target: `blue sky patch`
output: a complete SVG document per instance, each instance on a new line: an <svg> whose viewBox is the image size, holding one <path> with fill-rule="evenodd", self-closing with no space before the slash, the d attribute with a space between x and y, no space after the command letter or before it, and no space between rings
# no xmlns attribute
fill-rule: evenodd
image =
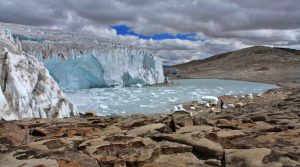
<svg viewBox="0 0 300 167"><path fill-rule="evenodd" d="M114 25L116 26L111 26L111 28L115 29L118 35L130 35L139 37L139 38L148 40L151 39L155 40L172 39L178 39L194 41L203 41L205 40L197 39L196 37L196 33L182 34L175 34L175 35L167 33L158 34L150 36L145 35L136 33L129 27L125 25Z"/></svg>

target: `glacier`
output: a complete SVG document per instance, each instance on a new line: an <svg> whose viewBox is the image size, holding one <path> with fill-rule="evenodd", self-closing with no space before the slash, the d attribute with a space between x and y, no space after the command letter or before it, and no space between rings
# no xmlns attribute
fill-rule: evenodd
<svg viewBox="0 0 300 167"><path fill-rule="evenodd" d="M7 30L0 29L0 119L9 120L14 120L26 118L51 118L56 117L60 118L78 115L78 112L75 105L69 101L69 100L60 89L54 79L50 75L48 71L41 62L40 62L33 56L24 54L20 43L14 39L12 33Z"/></svg>
<svg viewBox="0 0 300 167"><path fill-rule="evenodd" d="M150 51L133 49L123 46L116 46L114 49L104 52L98 50L86 51L86 53L80 53L74 54L74 51L66 54L68 58L63 58L54 53L46 58L43 59L41 54L44 51L38 51L29 49L25 51L33 55L43 61L47 69L63 90L73 90L104 87L121 86L129 86L138 84L145 85L150 85L164 82L163 70L161 62L158 57L151 55Z"/></svg>
<svg viewBox="0 0 300 167"><path fill-rule="evenodd" d="M35 56L39 61L43 62L50 73L64 91L68 91L93 88L106 87L140 85L150 85L164 82L163 66L159 57L155 55L148 49L126 45L110 39L98 37L88 34L83 34L60 30L55 30L21 25L7 24L1 24L2 27L12 30L14 38L19 40L25 53Z"/></svg>

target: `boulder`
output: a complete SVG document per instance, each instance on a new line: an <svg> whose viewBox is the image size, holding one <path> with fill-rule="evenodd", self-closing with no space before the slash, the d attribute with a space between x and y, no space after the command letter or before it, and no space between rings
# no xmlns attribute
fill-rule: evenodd
<svg viewBox="0 0 300 167"><path fill-rule="evenodd" d="M242 137L246 135L245 133L240 130L221 130L223 131L218 131L217 134L218 138L221 139L232 139Z"/></svg>
<svg viewBox="0 0 300 167"><path fill-rule="evenodd" d="M20 145L25 144L28 142L29 138L28 134L26 130L27 129L23 129L18 126L13 122L3 122L5 123L0 123L0 144L11 144L15 146L19 146Z"/></svg>
<svg viewBox="0 0 300 167"><path fill-rule="evenodd" d="M193 126L193 118L190 114L189 112L187 116L187 114L173 114L173 116L175 124L181 127L188 126Z"/></svg>
<svg viewBox="0 0 300 167"><path fill-rule="evenodd" d="M164 141L162 141L157 143L161 148L162 155L163 154L172 154L179 153L192 152L193 148L192 146L187 145L174 142Z"/></svg>
<svg viewBox="0 0 300 167"><path fill-rule="evenodd" d="M196 125L210 125L208 126L212 125L207 119L199 115L197 115L193 117L193 124Z"/></svg>
<svg viewBox="0 0 300 167"><path fill-rule="evenodd" d="M254 122L263 121L267 121L267 115L253 115L255 116L251 116L250 119Z"/></svg>
<svg viewBox="0 0 300 167"><path fill-rule="evenodd" d="M265 166L263 162L264 158L271 153L271 150L266 148L255 148L253 149L225 149L225 165L229 167L261 167Z"/></svg>
<svg viewBox="0 0 300 167"><path fill-rule="evenodd" d="M210 157L214 158L221 159L223 155L223 150L222 146L218 143L212 141L208 139L204 138L204 134L200 132L195 132L197 133L179 134L161 134L155 135L155 138L161 140L165 140L180 143L192 146L194 151L198 153L200 155L204 157Z"/></svg>

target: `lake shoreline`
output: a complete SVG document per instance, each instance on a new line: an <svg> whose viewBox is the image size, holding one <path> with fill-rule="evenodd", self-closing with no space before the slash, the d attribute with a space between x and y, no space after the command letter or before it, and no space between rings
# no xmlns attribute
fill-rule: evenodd
<svg viewBox="0 0 300 167"><path fill-rule="evenodd" d="M77 117L58 119L53 118L41 119L27 119L16 121L0 121L0 148L1 153L0 162L8 166L14 164L26 164L30 165L49 164L60 166L68 165L73 166L91 166L133 164L144 167L157 166L185 166L189 165L196 166L222 166L236 163L235 158L239 158L240 162L248 164L255 161L259 165L288 165L295 166L299 165L300 152L298 151L300 143L299 137L300 131L299 110L300 90L287 88L270 89L261 95L253 94L253 99L240 95L224 96L218 97L226 102L236 104L240 103L244 105L236 105L232 108L228 108L218 112L218 106L204 107L197 103L183 104L187 111L182 111L149 115L139 114L134 114L126 116L96 116L92 114L81 117ZM196 110L191 110L191 106L196 106ZM276 156L277 158L261 158Z"/></svg>

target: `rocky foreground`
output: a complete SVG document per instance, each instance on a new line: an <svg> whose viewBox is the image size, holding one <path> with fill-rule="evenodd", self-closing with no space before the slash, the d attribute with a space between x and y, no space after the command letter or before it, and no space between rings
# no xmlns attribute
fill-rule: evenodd
<svg viewBox="0 0 300 167"><path fill-rule="evenodd" d="M92 114L88 114L81 118L49 119L37 119L17 121L6 121L0 122L0 166L49 166L72 167L83 166L87 167L100 166L140 166L144 167L195 166L231 166L251 167L268 166L273 167L288 166L295 167L300 165L300 89L276 89L248 98L241 95L219 97L227 104L235 104L221 111L217 106L207 107L201 106L196 101L184 104L186 111L179 111L172 113L159 114L147 116L141 114L128 116L98 117Z"/></svg>

